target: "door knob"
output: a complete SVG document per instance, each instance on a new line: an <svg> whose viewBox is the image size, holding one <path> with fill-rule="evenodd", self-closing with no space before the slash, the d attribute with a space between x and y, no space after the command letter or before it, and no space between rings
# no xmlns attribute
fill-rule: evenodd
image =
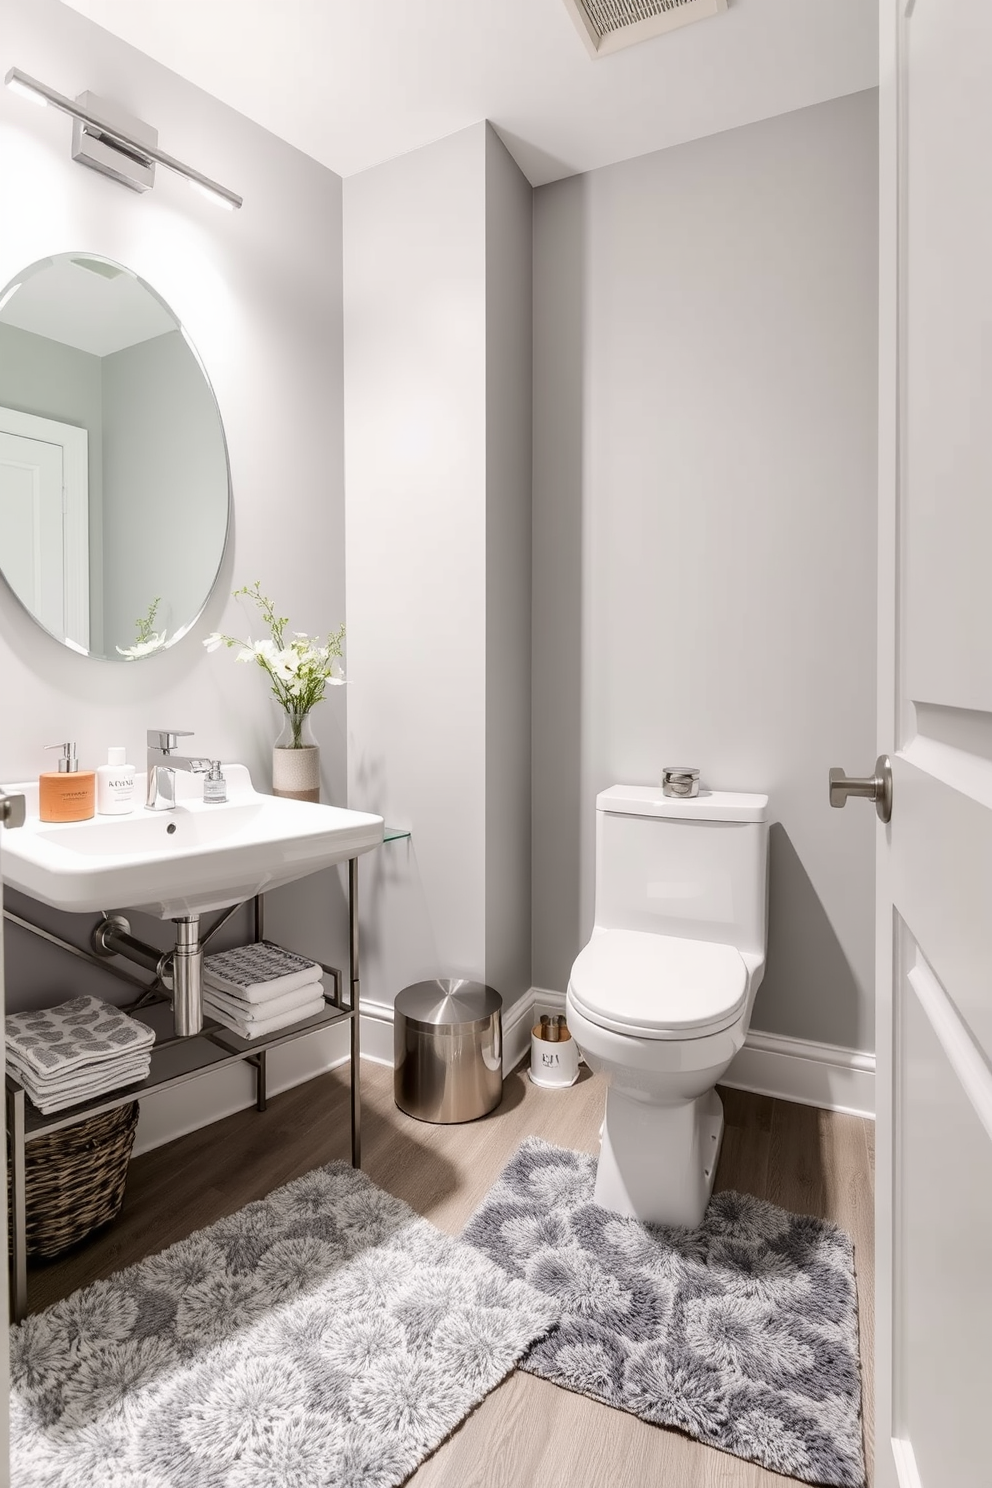
<svg viewBox="0 0 992 1488"><path fill-rule="evenodd" d="M867 778L848 777L842 769L834 767L829 770L829 802L832 807L843 808L849 796L861 797L874 801L878 817L884 824L891 820L893 787L891 767L889 757L881 754L875 762L875 776Z"/></svg>

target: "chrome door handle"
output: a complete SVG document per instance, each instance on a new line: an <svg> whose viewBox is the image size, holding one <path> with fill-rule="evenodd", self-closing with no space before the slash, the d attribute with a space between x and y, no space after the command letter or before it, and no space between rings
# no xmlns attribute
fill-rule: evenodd
<svg viewBox="0 0 992 1488"><path fill-rule="evenodd" d="M848 777L842 769L834 767L829 770L829 800L831 807L843 808L849 796L861 797L874 801L877 814L881 822L888 823L891 818L892 809L893 781L889 757L881 754L876 761L874 777L867 778Z"/></svg>
<svg viewBox="0 0 992 1488"><path fill-rule="evenodd" d="M24 826L26 811L25 799L23 795L8 796L0 789L0 823L9 828Z"/></svg>

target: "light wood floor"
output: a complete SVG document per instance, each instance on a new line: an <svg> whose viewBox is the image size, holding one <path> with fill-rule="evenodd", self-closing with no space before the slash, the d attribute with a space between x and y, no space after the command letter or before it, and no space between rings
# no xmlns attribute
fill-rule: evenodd
<svg viewBox="0 0 992 1488"><path fill-rule="evenodd" d="M218 1219L318 1164L348 1155L347 1076L342 1069L274 1098L265 1114L247 1110L133 1161L122 1216L107 1231L59 1261L33 1264L28 1279L33 1311ZM409 1482L416 1488L704 1488L772 1488L792 1481L517 1371L495 1390ZM392 1103L392 1071L363 1061L364 1165L372 1179L448 1232L457 1235L523 1137L532 1134L574 1149L596 1151L604 1097L603 1085L587 1069L571 1090L548 1092L532 1085L522 1067L507 1079L500 1109L481 1121L459 1126L433 1126L408 1119ZM860 1119L725 1089L727 1125L716 1188L740 1188L790 1209L834 1220L852 1235L856 1248L869 1479L872 1483L873 1125Z"/></svg>

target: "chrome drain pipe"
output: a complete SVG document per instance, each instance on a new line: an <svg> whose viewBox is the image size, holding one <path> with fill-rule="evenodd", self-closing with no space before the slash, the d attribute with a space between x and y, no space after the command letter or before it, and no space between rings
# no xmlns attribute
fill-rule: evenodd
<svg viewBox="0 0 992 1488"><path fill-rule="evenodd" d="M105 915L92 931L91 944L94 952L101 957L122 956L154 974L169 993L173 1012L174 1030L177 1037L193 1036L202 1030L202 969L203 953L199 938L199 915L175 919L176 941L173 951L164 952L130 934L130 923L123 915Z"/></svg>
<svg viewBox="0 0 992 1488"><path fill-rule="evenodd" d="M173 986L172 1001L175 1033L180 1038L200 1033L203 1024L202 1001L202 977L203 951L199 941L199 915L173 920L176 927L176 944L172 959Z"/></svg>

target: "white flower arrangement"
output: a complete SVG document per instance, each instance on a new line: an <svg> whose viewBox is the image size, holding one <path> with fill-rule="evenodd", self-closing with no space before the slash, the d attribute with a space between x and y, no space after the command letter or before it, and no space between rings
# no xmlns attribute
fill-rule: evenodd
<svg viewBox="0 0 992 1488"><path fill-rule="evenodd" d="M260 580L234 591L234 598L246 597L255 604L270 632L269 638L253 642L250 636L244 640L216 632L207 637L203 643L209 652L223 645L229 648L239 647L236 661L247 663L254 662L265 670L270 680L272 693L285 711L292 730L292 748L302 748L301 733L304 720L312 708L323 699L326 686L343 685L346 680L341 664L344 626L328 634L324 641L300 632L293 632L290 640L285 639L289 618L276 615L273 604L260 590Z"/></svg>

